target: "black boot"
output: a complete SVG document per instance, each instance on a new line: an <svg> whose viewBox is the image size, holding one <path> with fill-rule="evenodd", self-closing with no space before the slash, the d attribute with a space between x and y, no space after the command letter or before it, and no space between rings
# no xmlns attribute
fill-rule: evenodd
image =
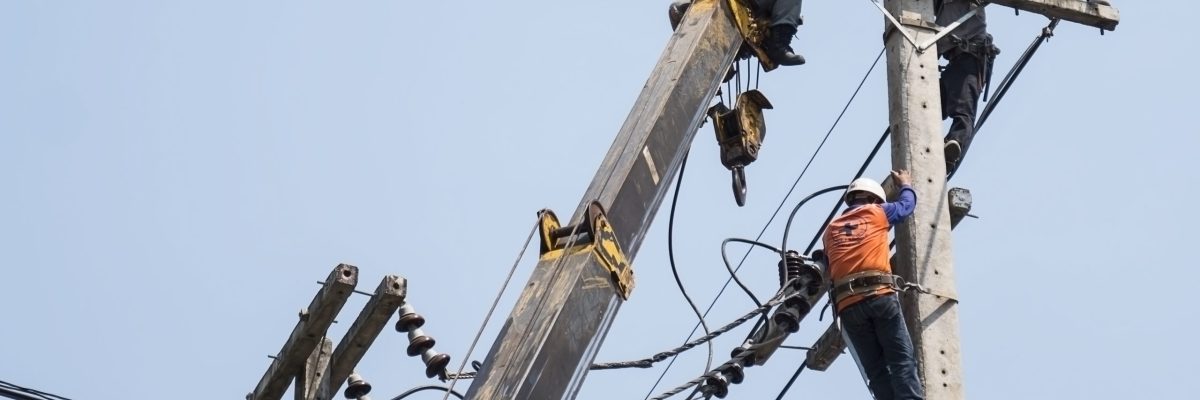
<svg viewBox="0 0 1200 400"><path fill-rule="evenodd" d="M677 29L687 11L690 7L691 3L690 1L674 1L669 7L669 18L673 31Z"/></svg>
<svg viewBox="0 0 1200 400"><path fill-rule="evenodd" d="M960 161L961 161L962 149L961 144L956 140L950 139L945 141L944 148L945 159L947 174L953 174L957 168Z"/></svg>
<svg viewBox="0 0 1200 400"><path fill-rule="evenodd" d="M770 35L764 41L764 49L771 61L783 66L792 66L805 64L805 60L803 56L796 54L790 46L791 40L797 31L796 26L780 25L770 27Z"/></svg>

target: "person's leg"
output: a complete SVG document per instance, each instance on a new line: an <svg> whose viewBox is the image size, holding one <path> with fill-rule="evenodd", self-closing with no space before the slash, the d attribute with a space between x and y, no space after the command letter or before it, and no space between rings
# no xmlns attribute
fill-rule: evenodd
<svg viewBox="0 0 1200 400"><path fill-rule="evenodd" d="M669 18L673 30L677 29L687 11L691 4L691 0L675 0L669 7Z"/></svg>
<svg viewBox="0 0 1200 400"><path fill-rule="evenodd" d="M850 307L839 314L843 331L848 340L847 344L858 362L868 382L868 387L876 400L892 400L894 397L883 348L877 338L876 327L870 315L866 312L877 299L870 299L857 304Z"/></svg>
<svg viewBox="0 0 1200 400"><path fill-rule="evenodd" d="M771 19L770 26L786 25L794 28L799 26L802 6L802 0L774 0L773 4L769 10L771 13Z"/></svg>
<svg viewBox="0 0 1200 400"><path fill-rule="evenodd" d="M804 57L794 52L790 45L792 37L796 34L800 16L801 0L754 0L755 8L761 13L770 13L769 33L763 41L762 45L770 60L780 65L789 66L805 64Z"/></svg>
<svg viewBox="0 0 1200 400"><path fill-rule="evenodd" d="M977 106L981 91L981 62L978 57L965 53L960 53L951 59L942 75L941 81L943 110L944 116L953 120L946 140L948 144L952 141L958 144L958 149L947 148L947 166L951 173L966 153L974 137L974 126Z"/></svg>
<svg viewBox="0 0 1200 400"><path fill-rule="evenodd" d="M872 304L871 312L875 328L876 338L880 343L885 361L890 377L889 384L897 400L924 400L924 391L917 372L914 348L901 311L898 295L893 294L875 299L879 301Z"/></svg>

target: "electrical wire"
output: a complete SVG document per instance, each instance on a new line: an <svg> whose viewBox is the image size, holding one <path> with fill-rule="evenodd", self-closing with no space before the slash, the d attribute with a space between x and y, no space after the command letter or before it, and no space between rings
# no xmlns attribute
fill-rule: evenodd
<svg viewBox="0 0 1200 400"><path fill-rule="evenodd" d="M680 292L694 312L704 330L706 335L712 334L705 320L705 316L702 315L695 303L688 294L681 280L677 267L674 254L673 234L674 230L676 210L683 179L688 159L688 154L685 154L682 161L676 182L669 215L668 224L668 254L671 270ZM707 371L711 366L714 351L713 345L710 341L708 344L708 355L704 371Z"/></svg>
<svg viewBox="0 0 1200 400"><path fill-rule="evenodd" d="M429 385L425 386L420 386L409 390L391 399L394 400L401 400L411 395L422 391L431 390L441 390L446 392L446 396L453 395L459 399L464 399L464 396L450 388L436 385Z"/></svg>
<svg viewBox="0 0 1200 400"><path fill-rule="evenodd" d="M764 315L772 308L785 301L800 295L799 293L794 293L788 297L782 288L767 303L757 307L739 318L713 331L707 335L670 350L658 353L651 357L639 360L622 362L592 364L589 370L598 370L632 368L649 368L655 363L677 355L689 350L701 344L707 343L719 336L732 330L759 315Z"/></svg>
<svg viewBox="0 0 1200 400"><path fill-rule="evenodd" d="M777 397L776 400L782 400L784 396L794 383L802 372L807 368L807 360L804 360L800 366L790 379L784 388Z"/></svg>
<svg viewBox="0 0 1200 400"><path fill-rule="evenodd" d="M452 377L443 400L448 399L454 388L478 342L499 303L522 259L540 225L540 219L534 225L527 237L505 280L483 320L463 359L456 374Z"/></svg>
<svg viewBox="0 0 1200 400"><path fill-rule="evenodd" d="M974 128L977 134L997 105L1003 98L1015 80L1020 74L1042 44L1050 38L1059 22L1059 19L1052 19L1049 25L1045 27L1029 46L998 86L996 93L988 103L978 119ZM856 175L854 179L860 178L890 134L890 127L883 134L873 150ZM814 236L805 252L811 252L825 228L837 213L843 203L839 201L825 222ZM807 367L806 363L802 363L782 390L776 400L782 399L800 374ZM946 180L953 178L952 173ZM895 244L894 240L891 245Z"/></svg>
<svg viewBox="0 0 1200 400"><path fill-rule="evenodd" d="M1011 86L1040 47L1044 43L1051 37L1060 20L1056 18L1049 23L1033 41L1006 75L1002 81L997 85L995 94L980 113L973 130L973 135L977 135L994 110L1011 87ZM966 154L965 149L959 156L960 160L955 170L950 173L949 180L957 171L957 167L961 167Z"/></svg>
<svg viewBox="0 0 1200 400"><path fill-rule="evenodd" d="M38 390L20 386L15 384L0 380L0 396L18 399L33 399L56 400L70 400L68 398L44 392ZM22 396L20 397L8 397L10 396Z"/></svg>
<svg viewBox="0 0 1200 400"><path fill-rule="evenodd" d="M877 154L890 135L891 131L889 127L883 133L873 149L860 168L853 179L857 179L863 176ZM832 220L836 215L844 203L840 198L835 204L833 208L823 224L819 227L817 232L813 237L809 244L806 248L805 253L811 253L823 233L825 228Z"/></svg>
<svg viewBox="0 0 1200 400"><path fill-rule="evenodd" d="M747 295L753 301L756 306L761 306L762 304L752 292L740 279L732 267L727 256L727 245L732 242L743 243L765 248L777 254L783 254L780 250L774 247L764 243L740 238L726 238L721 245L721 255L724 264L731 277L735 282Z"/></svg>
<svg viewBox="0 0 1200 400"><path fill-rule="evenodd" d="M798 280L794 279L786 282L772 297L768 302L734 322L717 331L722 332L727 331L733 327L747 321L757 314L765 314L770 311L768 310L802 295L799 293L793 292L789 295L786 289ZM688 382L655 397L654 400L662 400L680 393L702 382L709 376L709 372L707 372ZM714 371L719 370L723 370L734 364L741 363L743 359L753 352L740 352L730 360L717 367Z"/></svg>
<svg viewBox="0 0 1200 400"><path fill-rule="evenodd" d="M754 240L759 242L767 230L781 211L791 195L827 142L861 89L878 64L886 49L881 49L879 53L866 73L861 80L844 107L796 179L767 222L760 231ZM733 280L731 276L725 283L703 314L707 316ZM649 398L673 365L676 359L672 359L644 398ZM748 257L752 249L748 249L734 270L739 271ZM688 335L685 342L695 335L696 331L701 326L697 324Z"/></svg>
<svg viewBox="0 0 1200 400"><path fill-rule="evenodd" d="M782 240L781 251L786 254L788 238L791 227L797 212L809 201L821 195L836 191L843 191L848 189L849 185L840 185L823 189L813 193L803 199L795 206L790 214L785 227ZM807 253L812 251L810 250L805 252Z"/></svg>

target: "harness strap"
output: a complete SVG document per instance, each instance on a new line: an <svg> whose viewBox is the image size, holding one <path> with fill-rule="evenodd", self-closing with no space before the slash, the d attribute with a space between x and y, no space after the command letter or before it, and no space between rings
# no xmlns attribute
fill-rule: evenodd
<svg viewBox="0 0 1200 400"><path fill-rule="evenodd" d="M850 296L871 293L879 289L890 287L896 289L896 281L895 276L879 270L868 270L848 276L833 283L831 291L832 295L832 300L835 304Z"/></svg>

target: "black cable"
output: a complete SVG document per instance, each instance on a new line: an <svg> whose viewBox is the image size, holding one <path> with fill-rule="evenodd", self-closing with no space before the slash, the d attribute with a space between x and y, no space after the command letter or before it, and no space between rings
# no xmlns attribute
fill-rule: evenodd
<svg viewBox="0 0 1200 400"><path fill-rule="evenodd" d="M794 218L799 210L809 201L821 195L836 191L848 189L849 185L840 185L823 189L813 193L801 200L793 209L788 218L783 235L781 251L785 253L788 251L787 244L789 234ZM811 252L809 249L806 253Z"/></svg>
<svg viewBox="0 0 1200 400"><path fill-rule="evenodd" d="M405 398L411 395L422 391L429 390L439 390L443 391L460 399L464 399L463 395L449 388L441 386L433 385L429 385L425 386L421 386L414 388L402 393L391 400L400 400Z"/></svg>
<svg viewBox="0 0 1200 400"><path fill-rule="evenodd" d="M873 71L886 50L882 49L854 91L847 103L818 146L809 160L767 222L760 231L754 240L759 242L767 230L778 215L797 186L840 122L842 118ZM671 360L660 375L644 399L648 399L674 364L677 357ZM733 280L731 276L725 283L703 314L706 316L712 309ZM748 249L734 271L739 271L750 254L751 249ZM685 342L692 338L701 325L697 323L689 334Z"/></svg>
<svg viewBox="0 0 1200 400"><path fill-rule="evenodd" d="M658 353L648 358L631 361L592 364L589 370L603 370L633 368L650 368L653 364L675 356L691 349L701 344L707 343L716 338L738 327L756 316L765 314L778 305L799 295L799 293L788 293L781 289L765 304L754 309L735 320L713 331L709 334L670 350Z"/></svg>
<svg viewBox="0 0 1200 400"><path fill-rule="evenodd" d="M1059 22L1059 19L1052 19L1051 21L1034 40L1006 75L1004 79L997 85L996 93L987 104L982 111L976 121L973 134L977 135L994 110L1011 87L1013 83L1043 43L1053 36L1053 32ZM962 163L961 160L965 160L965 151L960 157L959 167ZM948 179L952 178L957 171L957 169L949 174Z"/></svg>
<svg viewBox="0 0 1200 400"><path fill-rule="evenodd" d="M789 391L791 387L797 379L800 374L806 369L807 365L807 359L800 366L790 379L784 388L777 397L776 400L782 400L784 395Z"/></svg>
<svg viewBox="0 0 1200 400"><path fill-rule="evenodd" d="M1013 82L1020 74L1042 44L1050 38L1060 19L1053 19L1047 27L1034 40L1031 44L1018 60L1018 61L997 87L996 93L987 104L977 120L974 129L976 133L980 130L997 105L1011 86Z"/></svg>
<svg viewBox="0 0 1200 400"><path fill-rule="evenodd" d="M884 131L879 140L858 171L853 179L857 179L863 176L877 154L890 135L890 127ZM843 199L839 199L825 221L814 236L805 251L806 254L812 252L821 236L825 228L833 219L844 203Z"/></svg>
<svg viewBox="0 0 1200 400"><path fill-rule="evenodd" d="M677 267L674 254L673 235L676 209L683 178L685 172L689 154L685 154L680 167L670 208L668 223L668 253L671 270L678 287L681 293L698 318L700 324L703 328L706 335L712 334L705 320L705 319L694 302L688 294L682 283ZM710 369L714 351L713 345L710 341L708 344L708 357L706 362L705 371Z"/></svg>
<svg viewBox="0 0 1200 400"><path fill-rule="evenodd" d="M44 392L34 389L24 387L8 382L0 380L0 388L9 391L9 393L4 393L0 390L0 395L23 396L31 396L29 397L9 397L18 399L31 398L34 396L39 399L52 400L70 400L68 398Z"/></svg>
<svg viewBox="0 0 1200 400"><path fill-rule="evenodd" d="M1048 26L1044 29L1022 55L998 86L996 93L988 103L978 119L974 128L977 134L997 105L1003 98L1015 80L1020 74L1042 44L1051 37L1059 21L1058 19L1052 19ZM860 178L890 133L890 127L884 133L869 157L863 164L855 178ZM839 202L834 208L829 217L814 237L806 252L811 252L825 228L839 210L843 203ZM782 398L802 371L806 368L806 363L802 363L788 383L781 392L777 400ZM953 178L952 173L947 179ZM894 241L890 244L894 247Z"/></svg>
<svg viewBox="0 0 1200 400"><path fill-rule="evenodd" d="M831 192L846 189L849 185L841 185L820 190L811 194L800 201L793 209L790 214L786 225L785 226L782 246L777 252L783 257L786 255L788 234L795 216L799 209L809 201L821 195ZM766 315L764 315L749 332L746 339L749 340L759 328L766 323Z"/></svg>
<svg viewBox="0 0 1200 400"><path fill-rule="evenodd" d="M726 238L721 245L721 254L723 262L730 276L741 289L749 296L757 307L763 305L747 286L738 277L731 265L727 256L727 245L732 242L750 244L768 249L778 254L782 254L782 252L774 247L764 243L740 238Z"/></svg>

